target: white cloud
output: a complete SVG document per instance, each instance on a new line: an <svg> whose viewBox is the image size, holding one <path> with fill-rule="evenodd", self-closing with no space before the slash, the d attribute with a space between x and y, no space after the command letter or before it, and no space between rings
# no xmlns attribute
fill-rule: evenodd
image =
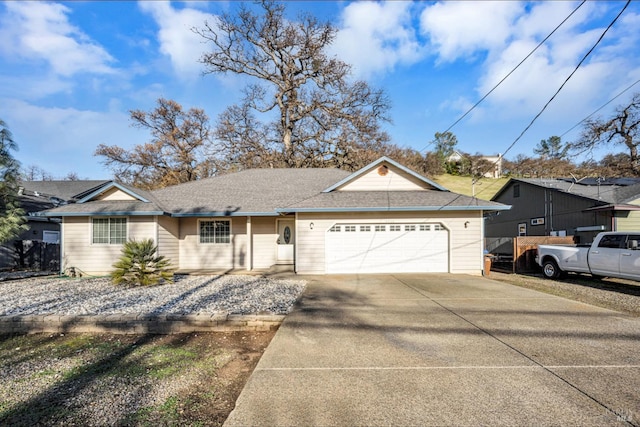
<svg viewBox="0 0 640 427"><path fill-rule="evenodd" d="M158 38L161 52L169 57L175 71L179 77L188 79L198 76L202 70L202 65L198 62L205 49L202 38L193 32L192 28L201 28L207 19L211 20L211 16L198 10L186 8L179 10L173 8L169 2L158 2L140 1L139 5L141 10L151 15L159 27Z"/></svg>
<svg viewBox="0 0 640 427"><path fill-rule="evenodd" d="M115 72L109 64L114 60L103 47L89 39L89 37L79 29L70 24L68 17L70 10L65 5L43 2L5 2L6 12L0 18L0 53L9 56L15 56L32 60L39 60L46 61L55 73L62 76L69 76L83 72L104 74Z"/></svg>
<svg viewBox="0 0 640 427"><path fill-rule="evenodd" d="M442 2L426 8L421 17L422 28L436 50L436 61L447 62L482 58L481 73L476 85L477 93L468 97L471 104L488 92L523 59L577 6L578 2L541 2L526 6L511 2ZM495 122L506 123L515 119L526 121L534 116L560 87L584 55L594 44L604 29L613 12L602 4L587 2L541 47L488 97L468 119L476 123L489 119ZM640 72L640 62L636 56L623 53L629 46L636 46L640 36L637 31L639 18L633 14L628 14L614 26L603 42L573 76L540 119L556 123L560 127L568 126L570 121L579 120L604 101L621 86L620 78L626 74L637 76ZM444 101L442 108L456 109L456 103Z"/></svg>
<svg viewBox="0 0 640 427"><path fill-rule="evenodd" d="M128 113L116 110L104 112L69 108L44 107L31 104L21 100L4 98L0 100L0 116L9 125L19 149L15 157L24 165L36 165L58 177L63 176L70 172L77 172L80 177L93 179L108 178L111 174L93 154L98 144L119 145L127 148L145 141L148 135L130 126Z"/></svg>
<svg viewBox="0 0 640 427"><path fill-rule="evenodd" d="M500 1L476 1L472 2L464 1L459 2L448 1L437 3L424 9L420 17L421 32L429 38L438 55L440 60L447 62L452 61L472 55L479 51L497 49L502 48L511 36L514 26L514 21L523 10L522 2Z"/></svg>
<svg viewBox="0 0 640 427"><path fill-rule="evenodd" d="M332 47L332 52L340 58L354 67L354 72L357 76L366 77L374 74L392 71L397 64L412 64L420 60L423 56L423 51L417 39L411 20L411 12L412 4L408 2L355 2L350 4L343 10L341 18L340 31Z"/></svg>

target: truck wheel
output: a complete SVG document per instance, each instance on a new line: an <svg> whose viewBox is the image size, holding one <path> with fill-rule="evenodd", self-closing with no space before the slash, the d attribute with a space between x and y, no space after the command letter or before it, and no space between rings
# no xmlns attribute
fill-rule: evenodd
<svg viewBox="0 0 640 427"><path fill-rule="evenodd" d="M542 269L544 277L550 279L558 279L562 277L563 273L559 268L556 262L553 259L544 261Z"/></svg>

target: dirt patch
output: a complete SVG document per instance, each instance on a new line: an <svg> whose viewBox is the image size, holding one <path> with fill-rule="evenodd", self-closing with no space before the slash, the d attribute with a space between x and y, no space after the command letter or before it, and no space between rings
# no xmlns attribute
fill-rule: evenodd
<svg viewBox="0 0 640 427"><path fill-rule="evenodd" d="M0 425L28 426L37 425L129 426L162 425L219 426L225 421L244 385L273 336L275 332L238 332L234 333L201 333L170 335L145 335L43 334L20 336L0 336Z"/></svg>

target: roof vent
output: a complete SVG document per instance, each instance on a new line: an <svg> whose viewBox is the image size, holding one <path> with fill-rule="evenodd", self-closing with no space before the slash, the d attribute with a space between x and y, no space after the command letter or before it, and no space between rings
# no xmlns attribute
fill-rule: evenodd
<svg viewBox="0 0 640 427"><path fill-rule="evenodd" d="M380 165L382 166L378 167L377 171L380 176L385 176L388 174L389 170L387 166L385 165Z"/></svg>

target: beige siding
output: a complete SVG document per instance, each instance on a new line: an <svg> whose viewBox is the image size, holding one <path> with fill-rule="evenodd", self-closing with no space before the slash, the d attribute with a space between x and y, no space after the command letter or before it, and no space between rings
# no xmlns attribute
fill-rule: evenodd
<svg viewBox="0 0 640 427"><path fill-rule="evenodd" d="M236 217L232 218L205 218L205 220L231 220L231 244L203 244L199 243L198 218L185 218L180 220L180 246L179 250L180 270L201 270L236 269L247 268L247 258L246 217Z"/></svg>
<svg viewBox="0 0 640 427"><path fill-rule="evenodd" d="M483 266L483 254L482 217L480 212L443 212L407 213L392 212L388 213L356 213L298 214L296 225L297 239L296 272L303 274L325 274L325 233L336 222L352 221L357 223L430 222L441 222L449 231L450 248L449 257L449 269L450 273L481 274Z"/></svg>
<svg viewBox="0 0 640 427"><path fill-rule="evenodd" d="M616 217L616 231L640 231L640 211L630 211L628 217Z"/></svg>
<svg viewBox="0 0 640 427"><path fill-rule="evenodd" d="M339 191L402 191L423 190L430 187L425 183L408 174L393 167L390 165L386 171L386 175L382 175L378 172L379 168L374 169L339 188Z"/></svg>
<svg viewBox="0 0 640 427"><path fill-rule="evenodd" d="M270 267L276 263L277 248L276 244L278 236L276 226L276 219L272 217L252 217L253 251L253 267L256 269L265 269Z"/></svg>
<svg viewBox="0 0 640 427"><path fill-rule="evenodd" d="M62 228L63 232L62 253L62 269L66 270L72 267L83 273L95 275L108 274L112 269L112 264L120 257L122 245L92 244L92 221L90 217L68 217L63 219ZM156 238L156 225L153 217L147 216L143 217L129 217L127 221L127 238L132 239Z"/></svg>
<svg viewBox="0 0 640 427"><path fill-rule="evenodd" d="M170 260L171 263L174 268L179 268L180 264L179 251L179 239L180 237L179 232L180 228L178 219L163 216L159 216L158 219L158 235L157 237L158 253Z"/></svg>
<svg viewBox="0 0 640 427"><path fill-rule="evenodd" d="M135 198L124 192L116 188L112 188L107 191L96 196L93 200L136 200Z"/></svg>

